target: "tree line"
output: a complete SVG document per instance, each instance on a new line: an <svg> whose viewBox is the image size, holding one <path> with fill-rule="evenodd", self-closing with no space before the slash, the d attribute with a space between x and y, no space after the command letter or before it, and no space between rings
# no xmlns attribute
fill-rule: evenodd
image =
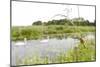
<svg viewBox="0 0 100 67"><path fill-rule="evenodd" d="M75 18L73 19L63 19L55 20L51 20L46 22L38 21L33 22L32 25L65 25L74 26L72 25L80 26L95 26L96 25L96 21L94 19L94 22L90 22L89 20L85 20L84 18ZM72 24L72 23L73 23L74 24Z"/></svg>

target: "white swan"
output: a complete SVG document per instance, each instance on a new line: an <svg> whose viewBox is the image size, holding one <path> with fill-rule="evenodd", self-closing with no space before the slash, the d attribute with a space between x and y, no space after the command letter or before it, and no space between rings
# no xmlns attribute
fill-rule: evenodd
<svg viewBox="0 0 100 67"><path fill-rule="evenodd" d="M15 45L26 45L27 40L28 39L24 38L24 41L20 41L15 43Z"/></svg>
<svg viewBox="0 0 100 67"><path fill-rule="evenodd" d="M47 39L42 40L39 42L43 43L47 43L49 41L49 37L48 35Z"/></svg>
<svg viewBox="0 0 100 67"><path fill-rule="evenodd" d="M39 41L43 43L48 42L48 40L46 39Z"/></svg>

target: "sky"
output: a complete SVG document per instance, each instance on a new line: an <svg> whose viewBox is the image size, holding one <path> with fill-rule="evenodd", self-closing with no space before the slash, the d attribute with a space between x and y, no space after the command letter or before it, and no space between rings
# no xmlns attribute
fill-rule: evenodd
<svg viewBox="0 0 100 67"><path fill-rule="evenodd" d="M62 19L66 17L64 17L60 16L61 15L64 15L69 16L67 18L71 18L70 19L79 17L83 17L85 19L91 21L89 22L93 22L95 19L95 7L91 6L84 6L74 5L70 5L54 4L38 3L23 2L19 2L13 1L12 4L12 26L25 26L32 25L32 23L39 20L44 22L54 19ZM79 15L78 12L78 6L79 8ZM56 16L54 15L58 15L59 16ZM58 14L61 14L59 15Z"/></svg>

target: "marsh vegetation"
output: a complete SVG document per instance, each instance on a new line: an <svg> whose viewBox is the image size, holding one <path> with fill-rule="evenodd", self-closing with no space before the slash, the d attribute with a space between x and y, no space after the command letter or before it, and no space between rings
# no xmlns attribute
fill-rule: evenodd
<svg viewBox="0 0 100 67"><path fill-rule="evenodd" d="M60 37L65 36L63 35L69 36L69 34L74 33L74 36L76 32L78 35L79 35L85 32L95 32L95 20L94 23L92 22L87 21L89 20L85 20L82 18L74 18L76 19L67 20L69 19L65 20L67 19L54 20L46 22L39 21L33 22L32 26L16 26L12 27L12 39L13 41L20 40L24 40L22 39L27 38L28 40L37 39L41 39L46 37L44 36L56 37Z"/></svg>
<svg viewBox="0 0 100 67"><path fill-rule="evenodd" d="M65 20L67 19L54 20L46 22L37 21L35 22L30 26L13 26L12 29L12 46L13 52L12 51L13 60L13 64L11 65L22 65L39 64L44 64L57 63L74 62L94 61L95 61L95 27L95 22L90 22L81 18L75 18L77 19ZM23 41L25 37L26 39L27 37L27 41L26 45L22 45L20 46L14 44L18 42L19 41ZM46 43L40 43L41 40L46 39L47 39L47 36L49 36L49 41ZM90 41L88 38L84 38L89 35L92 35L94 38L90 39ZM83 37L84 41L82 42L81 40ZM72 21L73 23L73 24L71 23Z"/></svg>

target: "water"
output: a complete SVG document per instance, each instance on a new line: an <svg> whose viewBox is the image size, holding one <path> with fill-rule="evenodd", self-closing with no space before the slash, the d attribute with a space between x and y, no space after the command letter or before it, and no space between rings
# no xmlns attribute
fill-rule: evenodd
<svg viewBox="0 0 100 67"><path fill-rule="evenodd" d="M48 42L44 42L44 43L40 41L42 40L30 40L25 43L25 45L14 45L18 42L12 42L12 65L16 65L16 59L24 59L26 57L30 57L34 55L38 55L42 58L45 58L43 57L47 56L51 58L55 57L60 54L63 53L67 52L68 50L73 48L74 47L78 45L79 41L78 39L71 38L67 38L61 39L51 38L53 39L49 39ZM91 35L92 39L94 35ZM89 36L90 38L90 35Z"/></svg>

